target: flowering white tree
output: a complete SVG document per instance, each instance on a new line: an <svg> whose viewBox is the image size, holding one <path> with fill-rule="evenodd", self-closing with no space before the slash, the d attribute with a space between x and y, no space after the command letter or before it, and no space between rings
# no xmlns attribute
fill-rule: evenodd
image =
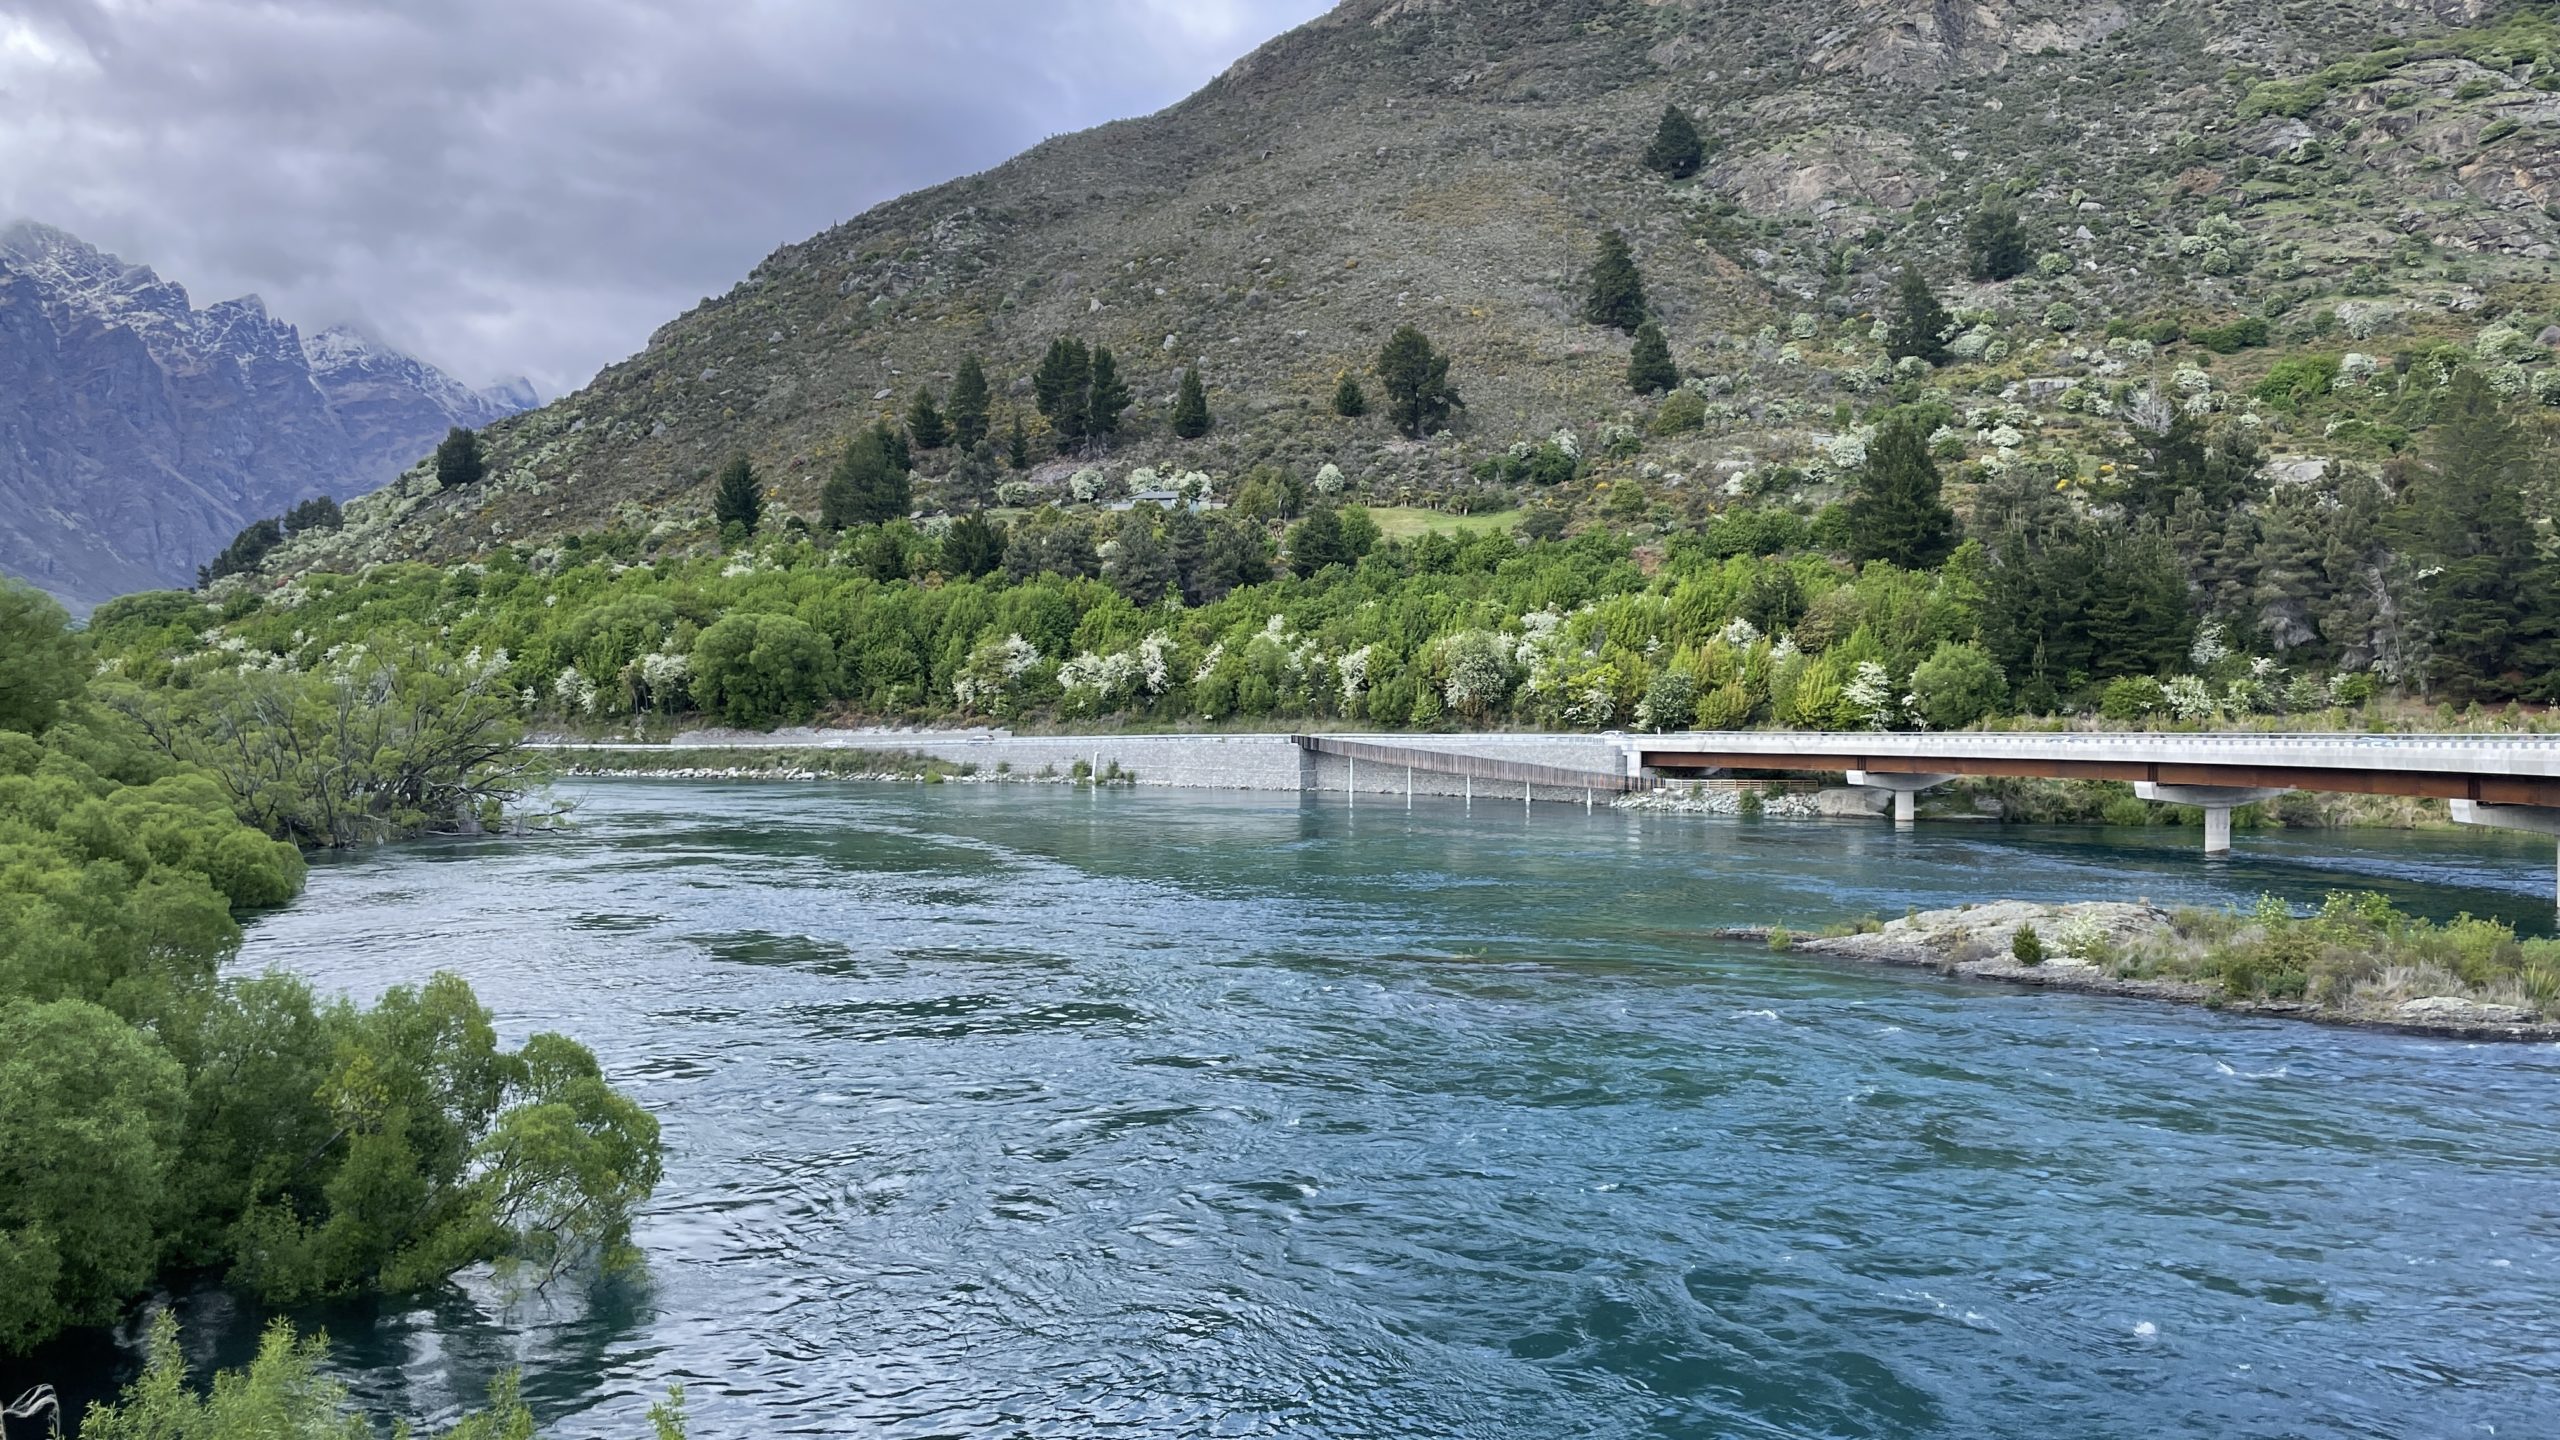
<svg viewBox="0 0 2560 1440"><path fill-rule="evenodd" d="M1877 661L1859 662L1852 679L1843 687L1842 694L1845 701L1860 717L1865 728L1882 731L1890 729L1901 720L1901 705L1896 699L1890 677L1884 666Z"/></svg>

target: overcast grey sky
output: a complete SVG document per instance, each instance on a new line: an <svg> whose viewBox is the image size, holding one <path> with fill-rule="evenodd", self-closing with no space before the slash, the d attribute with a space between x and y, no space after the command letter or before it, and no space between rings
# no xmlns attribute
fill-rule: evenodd
<svg viewBox="0 0 2560 1440"><path fill-rule="evenodd" d="M307 330L352 321L476 384L521 372L553 396L638 348L655 326L741 277L764 255L895 195L993 164L1048 135L1160 108L1196 88L1260 42L1326 10L1326 0L0 0L0 215L51 222L187 285L199 304L253 291Z"/></svg>

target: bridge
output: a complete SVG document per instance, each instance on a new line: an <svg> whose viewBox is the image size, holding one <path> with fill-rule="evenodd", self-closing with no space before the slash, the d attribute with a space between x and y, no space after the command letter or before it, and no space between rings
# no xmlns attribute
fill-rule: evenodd
<svg viewBox="0 0 2560 1440"><path fill-rule="evenodd" d="M2152 734L1734 732L1618 737L1630 775L1749 770L1839 772L1852 784L1891 791L1897 824L1915 822L1917 794L1967 775L2129 781L2143 799L2204 808L2208 854L2229 850L2231 810L2295 790L2446 799L2456 822L2560 836L2560 736L2333 734Z"/></svg>

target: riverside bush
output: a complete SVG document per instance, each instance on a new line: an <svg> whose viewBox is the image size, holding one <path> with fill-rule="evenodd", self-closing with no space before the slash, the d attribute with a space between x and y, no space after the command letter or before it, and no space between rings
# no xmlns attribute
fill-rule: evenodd
<svg viewBox="0 0 2560 1440"><path fill-rule="evenodd" d="M508 1051L468 986L449 974L391 990L370 1008L320 998L290 975L224 976L241 940L238 913L290 900L304 880L300 852L246 822L301 836L306 825L285 817L309 795L340 796L345 775L379 772L366 747L404 725L402 706L422 695L377 671L338 723L313 726L290 704L276 718L283 735L198 730L235 723L234 711L148 703L113 709L78 691L0 734L0 1274L0 1354L31 1348L69 1326L111 1324L131 1299L166 1274L211 1277L273 1302L417 1291L479 1264L536 1282L588 1261L628 1264L630 1219L658 1181L657 1122L606 1084L590 1052L562 1036L539 1034ZM190 762L194 750L303 743L305 767L256 787ZM86 650L55 607L52 639L0 657L0 679L65 645ZM423 813L452 799L420 791L397 797L393 811ZM252 681L278 672L218 668L200 679ZM515 740L494 728L489 741L502 754Z"/></svg>

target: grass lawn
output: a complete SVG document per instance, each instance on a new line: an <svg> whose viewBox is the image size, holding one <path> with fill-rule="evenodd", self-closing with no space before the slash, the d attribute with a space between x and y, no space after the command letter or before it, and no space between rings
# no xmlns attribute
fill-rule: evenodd
<svg viewBox="0 0 2560 1440"><path fill-rule="evenodd" d="M1385 537L1400 540L1411 539L1435 530L1457 534L1466 534L1490 531L1509 532L1519 524L1525 512L1517 509L1474 515L1457 515L1416 507L1371 507L1368 513Z"/></svg>

